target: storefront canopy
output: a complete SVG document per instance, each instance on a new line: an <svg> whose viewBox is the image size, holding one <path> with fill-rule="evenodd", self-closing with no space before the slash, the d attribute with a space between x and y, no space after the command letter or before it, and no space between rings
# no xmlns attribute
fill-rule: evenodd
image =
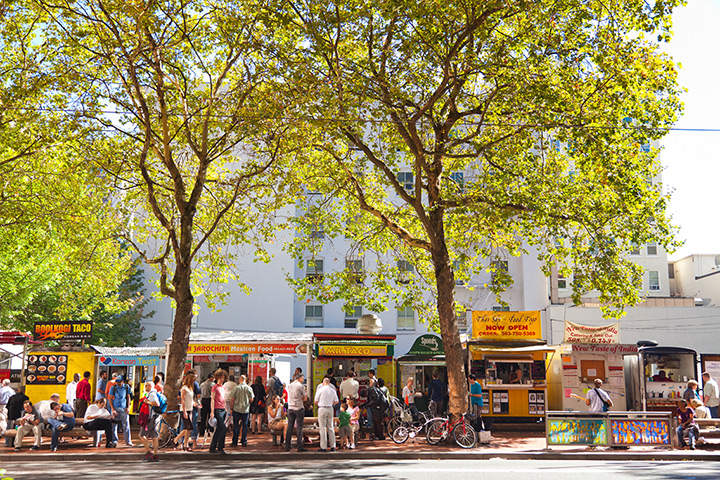
<svg viewBox="0 0 720 480"><path fill-rule="evenodd" d="M99 358L99 366L159 366L161 358L165 356L165 348L161 347L118 347L90 346L97 352L95 356Z"/></svg>
<svg viewBox="0 0 720 480"><path fill-rule="evenodd" d="M191 333L188 348L188 355L233 355L256 354L306 354L313 341L313 335L308 333L240 332L225 331L221 332L203 332ZM169 346L171 338L164 342Z"/></svg>

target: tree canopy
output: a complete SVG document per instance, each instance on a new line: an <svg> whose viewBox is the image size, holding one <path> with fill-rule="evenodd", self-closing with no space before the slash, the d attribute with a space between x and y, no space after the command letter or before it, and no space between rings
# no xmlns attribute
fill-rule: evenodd
<svg viewBox="0 0 720 480"><path fill-rule="evenodd" d="M286 29L279 41L288 81L295 86L291 100L311 120L308 137L313 145L301 167L311 181L308 189L324 199L311 205L303 222L306 231L321 221L327 237L344 235L355 240L360 251L377 252L379 268L367 273L365 284L346 289L348 272L299 286L303 295L324 299L349 298L349 304L392 307L391 303L411 304L430 322L438 321L448 358L452 413L464 411L466 392L456 321L455 282L483 270L497 271L497 259L536 251L548 274L552 265L574 273L573 286L577 300L585 291L598 290L608 316L639 300L640 268L625 257L632 245L654 240L671 249L674 242L661 186L652 182L659 172L656 149L648 147L673 124L681 107L674 62L659 51L657 40L670 38L670 12L680 2L506 1L410 2L391 0L379 2L282 2ZM426 295L398 283L397 258L412 262ZM322 248L312 234L292 247L298 257ZM488 287L499 293L513 280L502 271Z"/></svg>
<svg viewBox="0 0 720 480"><path fill-rule="evenodd" d="M26 328L30 318L39 319L28 312L33 304L39 304L52 297L53 315L65 318L88 314L101 303L112 309L115 303L113 294L129 270L129 255L123 251L114 234L117 225L108 204L109 189L96 168L88 164L76 140L86 133L73 115L67 115L76 94L70 87L60 66L52 62L55 47L39 38L38 25L42 23L43 16L22 2L1 2L0 7L0 121L0 324L8 328Z"/></svg>
<svg viewBox="0 0 720 480"><path fill-rule="evenodd" d="M259 50L259 39L273 32L262 11L240 2L161 1L157 2L105 2L93 1L38 2L49 20L45 32L50 42L59 46L54 60L73 72L69 77L77 89L82 91L80 121L94 132L85 138L86 155L102 169L116 200L118 215L127 221L118 235L135 248L138 255L159 273L159 293L174 300L175 316L167 372L168 398L175 403L185 360L196 296L201 292L210 305L225 298L224 282L234 280L247 290L234 264L241 252L252 252L259 261L269 260L261 241L272 236L278 206L293 199L286 160L297 135L292 126L277 120L279 105L270 88L272 69Z"/></svg>

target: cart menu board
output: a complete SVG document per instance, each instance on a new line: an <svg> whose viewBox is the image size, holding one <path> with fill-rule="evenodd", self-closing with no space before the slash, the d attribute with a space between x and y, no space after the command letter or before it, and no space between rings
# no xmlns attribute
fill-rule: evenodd
<svg viewBox="0 0 720 480"><path fill-rule="evenodd" d="M492 390L492 406L493 404L492 413L495 414L509 414L509 390Z"/></svg>
<svg viewBox="0 0 720 480"><path fill-rule="evenodd" d="M52 354L48 355L40 354L42 355L33 354L28 357L28 364L26 370L26 384L31 385L64 385L66 380L68 359L67 355L56 355Z"/></svg>
<svg viewBox="0 0 720 480"><path fill-rule="evenodd" d="M528 393L528 401L529 409L528 413L531 415L545 415L545 392L543 391L530 390Z"/></svg>
<svg viewBox="0 0 720 480"><path fill-rule="evenodd" d="M537 380L544 381L546 380L545 360L537 360L532 363L531 372L532 380L537 381Z"/></svg>
<svg viewBox="0 0 720 480"><path fill-rule="evenodd" d="M470 372L476 376L477 380L482 382L485 378L485 360L473 360L471 363L471 368Z"/></svg>

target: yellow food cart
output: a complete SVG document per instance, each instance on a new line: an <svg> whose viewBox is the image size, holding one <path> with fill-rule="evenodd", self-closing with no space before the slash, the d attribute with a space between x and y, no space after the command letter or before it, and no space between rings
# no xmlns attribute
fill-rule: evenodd
<svg viewBox="0 0 720 480"><path fill-rule="evenodd" d="M555 351L541 339L540 311L518 312L473 311L473 339L468 342L469 354L468 359L470 371L482 385L483 393L483 416L498 422L512 423L535 422L544 417L547 405L546 354Z"/></svg>

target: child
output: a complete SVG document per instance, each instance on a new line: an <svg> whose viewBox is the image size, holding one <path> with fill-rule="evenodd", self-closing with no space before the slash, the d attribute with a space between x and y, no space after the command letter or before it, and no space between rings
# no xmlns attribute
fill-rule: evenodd
<svg viewBox="0 0 720 480"><path fill-rule="evenodd" d="M341 410L339 414L339 434L342 448L349 448L352 444L352 431L350 425L350 420L351 416L348 410L347 404L343 403L340 408Z"/></svg>

